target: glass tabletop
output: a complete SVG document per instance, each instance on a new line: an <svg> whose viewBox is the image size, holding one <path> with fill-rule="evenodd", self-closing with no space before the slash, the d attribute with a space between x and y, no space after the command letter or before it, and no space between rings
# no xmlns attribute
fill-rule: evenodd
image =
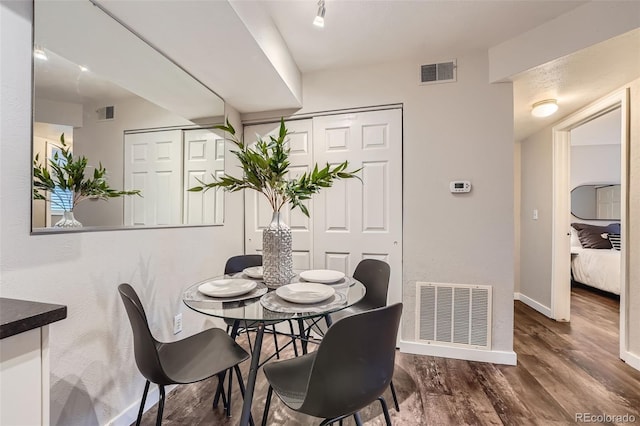
<svg viewBox="0 0 640 426"><path fill-rule="evenodd" d="M226 319L235 320L267 321L310 318L341 310L358 302L364 297L366 290L363 284L351 277L347 277L333 284L322 284L334 289L334 295L326 300L311 304L288 302L280 298L260 280L251 278L240 271L240 273L210 278L191 285L183 293L183 301L187 307L203 314ZM223 279L236 279L251 280L256 282L255 288L248 293L224 298L210 297L202 293L199 289L204 284ZM298 276L300 271L295 271L296 275L290 279L290 283L306 282ZM268 306L276 310L269 309L263 305ZM308 283L312 285L318 285L315 283Z"/></svg>

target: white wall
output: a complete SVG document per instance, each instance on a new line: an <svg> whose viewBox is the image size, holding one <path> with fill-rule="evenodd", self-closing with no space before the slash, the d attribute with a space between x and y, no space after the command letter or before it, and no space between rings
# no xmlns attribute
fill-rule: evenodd
<svg viewBox="0 0 640 426"><path fill-rule="evenodd" d="M475 52L457 55L458 81L453 83L420 86L418 82L420 64L433 62L436 58L419 58L415 61L330 72L321 72L305 75L303 81L304 113L395 103L403 103L404 161L403 247L404 289L403 340L413 340L415 333L415 281L493 285L493 351L512 351L514 255L513 115L511 84L489 84L487 52ZM457 179L471 180L473 191L466 196L454 196L449 191L449 181ZM250 120L267 114L243 115L243 119Z"/></svg>
<svg viewBox="0 0 640 426"><path fill-rule="evenodd" d="M605 145L573 146L572 144L570 155L571 160L570 175L570 188L572 189L579 185L599 183L620 183L620 175L621 171L620 164L620 145Z"/></svg>
<svg viewBox="0 0 640 426"><path fill-rule="evenodd" d="M521 142L521 210L520 221L521 225L520 256L520 293L546 308L551 308L551 246L552 206L552 161L551 128L546 128ZM538 210L538 220L533 220L533 210Z"/></svg>
<svg viewBox="0 0 640 426"><path fill-rule="evenodd" d="M618 108L612 111L575 128L570 131L571 148L570 157L570 188L572 189L580 185L603 183L620 183L621 167L620 137L621 133L621 110Z"/></svg>
<svg viewBox="0 0 640 426"><path fill-rule="evenodd" d="M0 2L0 85L2 89L0 110L0 296L63 304L68 306L68 318L50 326L51 369L51 424L56 425L83 425L106 424L140 398L144 381L134 363L130 328L116 290L118 284L127 280L138 290L147 307L152 329L160 339L172 339L171 318L177 311L184 311L184 329L181 338L200 329L211 321L184 309L180 296L183 288L189 284L221 272L226 258L242 251L242 216L234 213L242 210L242 194L232 194L227 197L225 223L223 227L156 229L46 235L30 235L31 175L31 3L24 1ZM229 110L234 125L238 124L239 114Z"/></svg>
<svg viewBox="0 0 640 426"><path fill-rule="evenodd" d="M35 101L34 112L34 121L55 124L66 125L74 127L81 127L83 123L83 107L81 104L48 100L49 99L39 99Z"/></svg>

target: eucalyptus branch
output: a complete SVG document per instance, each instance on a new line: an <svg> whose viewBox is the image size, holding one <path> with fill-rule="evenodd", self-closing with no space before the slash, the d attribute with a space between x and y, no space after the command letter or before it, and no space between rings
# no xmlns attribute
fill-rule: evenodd
<svg viewBox="0 0 640 426"><path fill-rule="evenodd" d="M303 201L310 199L313 194L317 193L323 188L331 187L334 181L340 179L359 178L356 174L362 169L347 171L348 164L347 160L333 167L328 164L320 170L316 164L310 173L305 173L297 179L286 179L290 164L289 159L290 149L287 144L287 138L289 134L282 117L278 135L265 138L258 137L256 143L250 146L236 136L235 130L227 119L226 124L214 127L228 133L228 138L238 149L230 151L238 158L243 170L243 178L237 178L226 174L219 178L213 177L213 181L208 183L198 179L200 185L192 187L188 191L197 192L206 191L213 188L221 188L226 191L233 192L245 189L252 189L262 193L266 197L274 211L279 211L285 204L289 203L292 209L298 206L305 215L309 217L309 212Z"/></svg>

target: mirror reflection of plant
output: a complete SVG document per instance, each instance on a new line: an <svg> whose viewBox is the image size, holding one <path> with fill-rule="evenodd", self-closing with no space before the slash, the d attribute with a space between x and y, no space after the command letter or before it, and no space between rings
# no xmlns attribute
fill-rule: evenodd
<svg viewBox="0 0 640 426"><path fill-rule="evenodd" d="M105 200L127 195L141 195L139 190L119 191L114 189L109 186L106 179L107 172L100 162L99 167L94 167L93 176L85 177L85 172L88 166L88 159L83 156L74 158L70 148L65 142L63 133L60 138L60 149L45 163L40 162L39 154L36 154L33 164L33 199L55 201L67 211L72 211L77 204L87 199L98 199ZM72 193L71 201L64 199L60 193L62 191ZM53 195L56 199L52 200Z"/></svg>
<svg viewBox="0 0 640 426"><path fill-rule="evenodd" d="M287 179L290 148L286 146L286 138L289 134L282 117L277 138L269 135L269 140L265 140L259 137L255 145L250 146L237 138L235 130L227 118L226 125L219 125L214 127L229 133L231 141L239 148L231 151L240 162L245 175L240 179L226 174L210 183L205 183L198 179L201 185L190 188L189 191L197 192L219 187L231 192L247 189L253 189L263 194L269 202L274 212L278 212L288 202L292 208L299 207L304 214L309 218L309 212L303 201L310 199L313 194L317 193L323 188L331 187L335 180L353 178L361 179L355 174L362 169L347 172L348 160L333 167L328 164L320 169L316 163L310 173L306 172L297 179Z"/></svg>

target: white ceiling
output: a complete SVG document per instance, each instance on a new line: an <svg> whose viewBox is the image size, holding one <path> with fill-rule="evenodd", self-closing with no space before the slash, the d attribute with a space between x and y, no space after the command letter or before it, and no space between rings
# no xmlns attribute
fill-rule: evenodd
<svg viewBox="0 0 640 426"><path fill-rule="evenodd" d="M450 59L451 52L490 48L585 3L585 1L546 1L543 8L540 1L486 1L458 1L346 0L326 1L325 27L321 29L311 25L317 9L315 0L267 0L259 2L264 3L284 39L299 68L303 73L324 70L419 58L438 60Z"/></svg>
<svg viewBox="0 0 640 426"><path fill-rule="evenodd" d="M266 52L260 34L250 32L246 10L265 13L277 30L304 79L306 73L403 60L439 61L470 50L490 48L583 5L586 1L554 1L524 0L476 1L326 0L326 27L320 29L311 25L317 8L317 0L273 0L143 1L99 0L100 4L237 108L244 113L300 106L293 87L278 80L273 58ZM514 78L514 137L519 140L628 82L640 75L640 30L522 73ZM533 119L530 114L531 103L550 97L558 98L560 113L546 119Z"/></svg>

